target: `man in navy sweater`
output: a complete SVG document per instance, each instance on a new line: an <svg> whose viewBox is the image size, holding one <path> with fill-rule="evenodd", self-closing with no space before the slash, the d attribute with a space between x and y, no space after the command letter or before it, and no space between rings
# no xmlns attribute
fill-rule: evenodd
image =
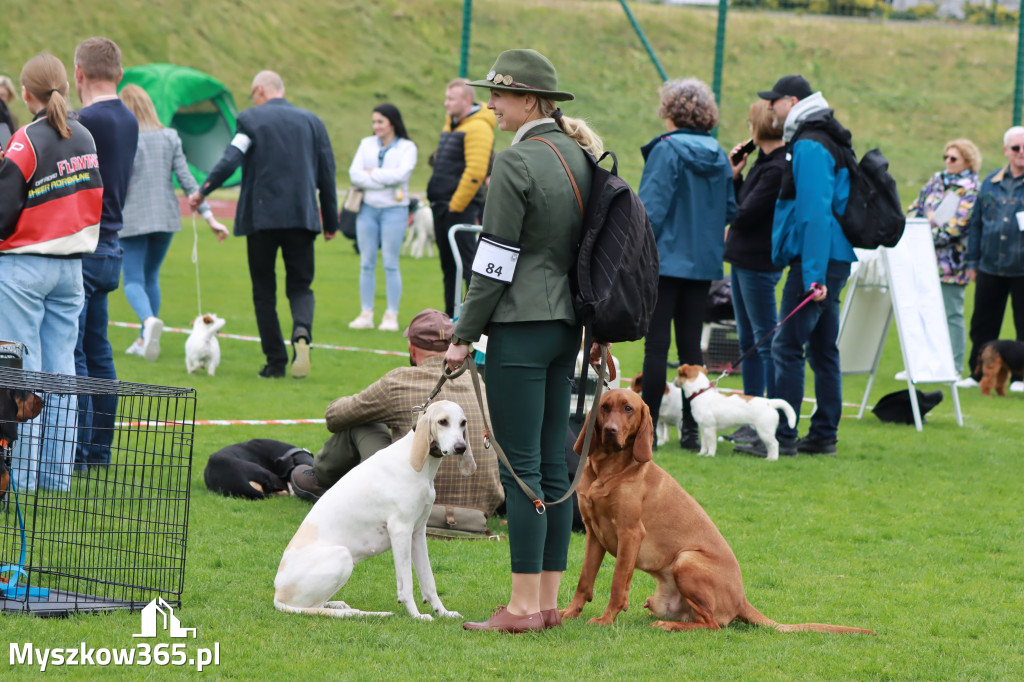
<svg viewBox="0 0 1024 682"><path fill-rule="evenodd" d="M333 150L323 122L314 114L291 104L285 97L284 83L278 74L264 70L254 77L250 96L255 106L238 114L236 135L199 190L190 196L190 203L195 209L205 196L217 188L241 165L242 181L233 234L247 237L247 253L256 319L266 363L258 375L264 378L283 377L289 361L276 309L276 283L275 268L278 249L282 252L286 275L286 291L293 321L291 339L294 351L290 375L300 379L310 374L310 349L315 298L311 286L314 275L314 240L322 230L326 241L337 234L337 202Z"/></svg>
<svg viewBox="0 0 1024 682"><path fill-rule="evenodd" d="M99 242L94 254L83 254L82 272L85 298L81 315L75 355L76 373L80 376L116 379L112 350L107 337L108 315L108 294L118 288L122 253L117 234L122 226L122 210L132 172L138 141L138 121L117 96L117 86L123 75L120 48L108 38L92 37L79 44L75 53L75 88L84 108L77 114L80 122L94 137L104 187ZM104 465L109 463L116 407L116 396L79 397L79 429L75 468L80 471L88 465Z"/></svg>

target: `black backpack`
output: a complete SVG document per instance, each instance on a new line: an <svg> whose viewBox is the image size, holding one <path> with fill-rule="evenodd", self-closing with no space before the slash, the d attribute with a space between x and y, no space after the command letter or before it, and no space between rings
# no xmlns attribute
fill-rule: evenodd
<svg viewBox="0 0 1024 682"><path fill-rule="evenodd" d="M577 188L577 196L583 216L583 224L576 266L571 276L575 314L597 341L608 343L639 340L646 335L656 302L659 276L659 259L656 241L645 208L637 195L617 173L617 158L613 152L607 151L598 159L586 154L593 171L589 198L584 210ZM576 190L576 183L568 166L553 144L542 138L534 137L550 145L559 157ZM613 161L612 170L606 170L598 164L610 155Z"/></svg>
<svg viewBox="0 0 1024 682"><path fill-rule="evenodd" d="M858 164L852 150L849 151L854 163L849 164L850 190L846 209L843 215L837 215L837 219L851 245L858 248L873 249L879 246L894 247L899 241L905 229L905 217L895 181L888 171L889 163L879 149L875 148L866 152Z"/></svg>
<svg viewBox="0 0 1024 682"><path fill-rule="evenodd" d="M790 141L791 145L801 138L813 139L823 144L830 152L839 168L844 167L848 169L850 184L849 195L845 211L842 215L834 214L844 234L854 248L874 249L880 246L893 247L898 243L905 229L905 219L895 181L888 171L889 163L879 149L875 148L868 151L858 163L854 150L848 143L837 139L827 131L819 128L807 129L801 127Z"/></svg>

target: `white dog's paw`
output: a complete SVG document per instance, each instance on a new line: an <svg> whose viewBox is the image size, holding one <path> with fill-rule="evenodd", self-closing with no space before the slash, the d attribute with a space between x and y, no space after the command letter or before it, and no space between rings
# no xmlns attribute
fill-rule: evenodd
<svg viewBox="0 0 1024 682"><path fill-rule="evenodd" d="M413 614L413 617L418 620L425 621L433 621L433 617L429 614L422 613Z"/></svg>
<svg viewBox="0 0 1024 682"><path fill-rule="evenodd" d="M442 608L435 611L435 612L439 617L448 618L458 619L462 619L463 617L459 612L455 611L450 611L446 609Z"/></svg>

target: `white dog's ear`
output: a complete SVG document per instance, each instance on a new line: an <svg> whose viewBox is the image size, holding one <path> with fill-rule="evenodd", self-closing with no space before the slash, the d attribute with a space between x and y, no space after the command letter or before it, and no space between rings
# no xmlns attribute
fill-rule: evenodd
<svg viewBox="0 0 1024 682"><path fill-rule="evenodd" d="M432 438L431 422L426 411L420 415L416 425L410 453L410 463L413 469L417 472L421 472L428 456Z"/></svg>
<svg viewBox="0 0 1024 682"><path fill-rule="evenodd" d="M475 473L477 466L472 451L468 435L468 427L465 434L466 448L464 452L461 456L460 473L464 476L469 476Z"/></svg>

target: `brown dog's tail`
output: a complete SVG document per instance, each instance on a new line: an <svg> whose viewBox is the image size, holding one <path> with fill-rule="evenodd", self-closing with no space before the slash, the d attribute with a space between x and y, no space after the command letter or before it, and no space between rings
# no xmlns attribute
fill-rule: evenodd
<svg viewBox="0 0 1024 682"><path fill-rule="evenodd" d="M778 623L765 616L747 601L743 610L739 615L740 620L755 625L773 628L780 632L812 632L842 634L876 634L873 630L851 627L816 623L786 624Z"/></svg>

